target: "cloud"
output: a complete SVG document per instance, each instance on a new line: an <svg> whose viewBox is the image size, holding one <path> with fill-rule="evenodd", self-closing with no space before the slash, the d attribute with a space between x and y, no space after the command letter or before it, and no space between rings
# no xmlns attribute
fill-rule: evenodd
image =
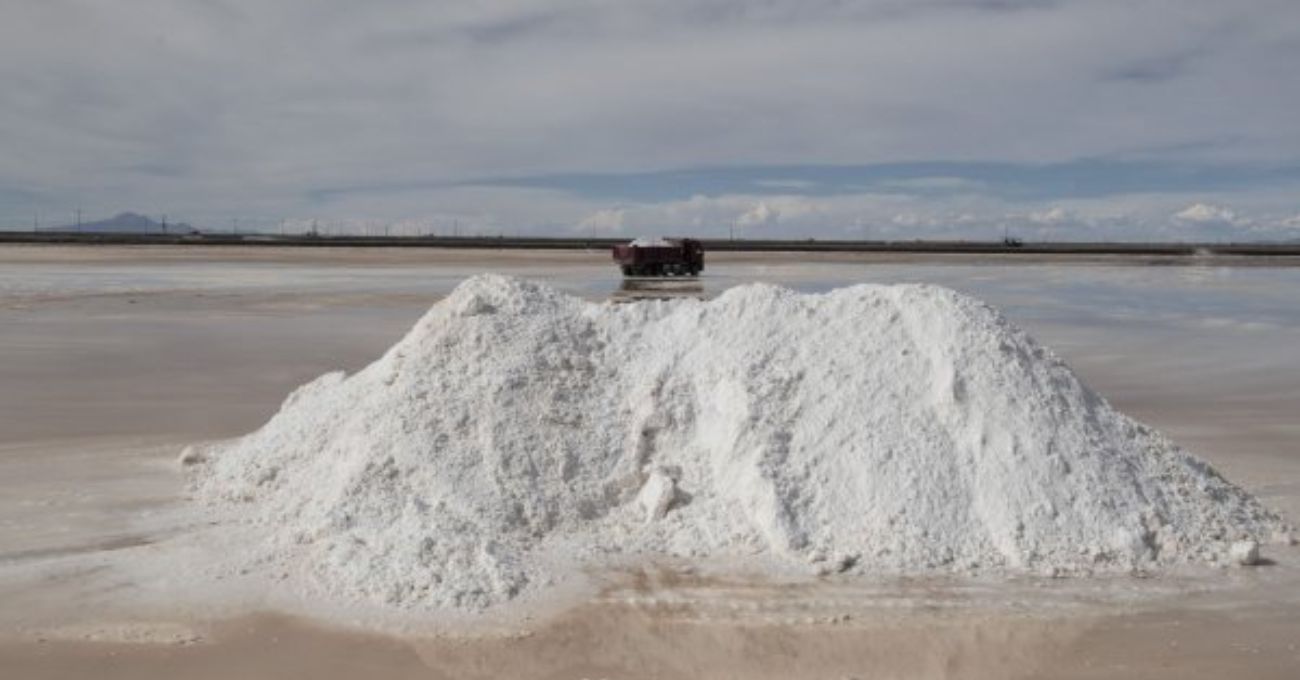
<svg viewBox="0 0 1300 680"><path fill-rule="evenodd" d="M620 232L624 226L626 211L622 209L603 209L595 212L583 219L578 225L578 230L585 232Z"/></svg>
<svg viewBox="0 0 1300 680"><path fill-rule="evenodd" d="M893 225L910 228L920 226L928 223L923 217L914 212L903 212L896 214L890 218L889 222Z"/></svg>
<svg viewBox="0 0 1300 680"><path fill-rule="evenodd" d="M1028 217L1029 221L1038 224L1052 226L1066 224L1075 221L1075 218L1071 212L1059 206L1056 206L1046 210L1033 212L1029 213Z"/></svg>
<svg viewBox="0 0 1300 680"><path fill-rule="evenodd" d="M727 204L755 194L776 212L770 231L827 229L842 205L886 206L862 220L883 226L910 211L939 233L962 213L983 224L1085 198L1076 187L1121 191L1159 196L1138 211L1147 214L1221 191L1239 214L1296 214L1296 198L1279 201L1275 178L1252 169L1300 166L1300 90L1288 86L1300 60L1300 4L1290 0L1138 0L1127 4L1086 0L704 0L608 3L591 0L514 0L484 3L317 0L93 3L9 2L0 11L0 80L6 84L0 127L0 226L29 222L32 212L106 214L130 209L222 224L233 218L275 226L282 217L471 222L483 229L570 230L601 211L628 208L624 225L700 194L737 214L750 208ZM573 177L587 186L635 186L635 178L670 171L673 194L598 197L583 187L483 185L482 178ZM904 168L911 171L840 177L826 167ZM718 181L718 167L753 171L732 181ZM1136 170L1116 164L1137 158L1163 165ZM845 210L845 229L854 230L859 216ZM689 217L712 225L712 211ZM913 206L919 196L942 205ZM1206 179L1203 167L1227 169ZM826 210L796 214L801 204Z"/></svg>
<svg viewBox="0 0 1300 680"><path fill-rule="evenodd" d="M346 197L335 207L334 214L370 214L382 209L406 217L394 218L421 233L451 233L454 224L462 234L529 234L560 233L673 234L725 238L735 226L757 237L998 240L1006 229L1023 238L1043 240L1164 240L1285 239L1300 236L1300 225L1287 226L1295 211L1245 213L1233 205L1234 221L1183 222L1172 217L1190 207L1186 196L1175 193L1031 201L977 194L932 195L866 191L828 195L745 193L699 194L680 199L622 201L613 206L600 197L585 197L563 189L502 186L422 188L380 195L364 194ZM1284 207L1300 186L1249 195L1251 202ZM332 233L376 221L333 217L327 213L318 219ZM1210 207L1226 205L1227 196L1207 195L1203 202ZM275 223L257 224L241 220L241 226L275 228Z"/></svg>
<svg viewBox="0 0 1300 680"><path fill-rule="evenodd" d="M1202 225L1225 224L1229 225L1237 222L1239 218L1235 212L1225 207L1200 203L1195 203L1174 214L1173 218L1179 222Z"/></svg>
<svg viewBox="0 0 1300 680"><path fill-rule="evenodd" d="M883 187L908 191L935 192L975 191L987 186L982 182L973 178L953 176L935 176L933 177L910 177L894 179L888 179L879 183Z"/></svg>
<svg viewBox="0 0 1300 680"><path fill-rule="evenodd" d="M778 221L781 214L779 210L772 207L765 201L761 201L754 206L740 215L736 221L739 226L744 227L753 227L769 225Z"/></svg>
<svg viewBox="0 0 1300 680"><path fill-rule="evenodd" d="M765 189L794 190L806 190L814 187L818 184L812 180L800 179L759 179L754 181L755 186Z"/></svg>

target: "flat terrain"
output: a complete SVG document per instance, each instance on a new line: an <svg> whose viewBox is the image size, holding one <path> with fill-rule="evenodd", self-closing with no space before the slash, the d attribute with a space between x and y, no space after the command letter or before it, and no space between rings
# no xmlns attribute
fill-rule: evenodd
<svg viewBox="0 0 1300 680"><path fill-rule="evenodd" d="M1270 566L1160 579L991 583L763 583L716 580L669 570L606 575L604 593L554 617L473 636L386 635L314 623L265 603L188 597L185 574L122 569L123 564L147 564L155 552L199 534L205 519L187 510L173 459L186 442L235 436L260 426L292 388L330 369L355 370L381 354L430 305L470 273L495 271L540 279L595 300L647 294L617 277L604 252L136 247L0 246L0 667L8 678L118 677L671 678L1017 677L1291 678L1300 664L1300 548L1269 547ZM678 281L673 293L711 295L739 282L761 280L813 291L859 282L929 281L961 289L997 305L1070 362L1085 380L1121 409L1161 429L1293 520L1300 513L1300 269L1282 260L1269 267L1222 258L1014 260L957 256L713 254L698 289Z"/></svg>

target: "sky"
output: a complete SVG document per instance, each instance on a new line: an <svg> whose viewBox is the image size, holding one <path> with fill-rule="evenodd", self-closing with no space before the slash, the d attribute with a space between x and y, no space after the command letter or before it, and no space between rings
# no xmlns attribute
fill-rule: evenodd
<svg viewBox="0 0 1300 680"><path fill-rule="evenodd" d="M315 222L340 231L389 227L399 233L600 235L683 234L764 238L1001 238L1004 233L1042 240L1271 240L1300 238L1300 1L1287 0L529 0L420 2L408 0L5 0L0 15L0 228L71 224L79 207L87 220L129 210L202 226L297 230Z"/></svg>

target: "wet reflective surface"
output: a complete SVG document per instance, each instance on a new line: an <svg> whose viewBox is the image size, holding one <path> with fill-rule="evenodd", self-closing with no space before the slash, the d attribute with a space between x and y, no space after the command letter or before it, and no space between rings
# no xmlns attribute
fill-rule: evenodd
<svg viewBox="0 0 1300 680"><path fill-rule="evenodd" d="M706 296L704 284L700 279L693 277L677 277L637 278L630 277L622 279L618 288L610 294L609 299L615 302L632 302L640 300L660 300L682 298L702 299Z"/></svg>

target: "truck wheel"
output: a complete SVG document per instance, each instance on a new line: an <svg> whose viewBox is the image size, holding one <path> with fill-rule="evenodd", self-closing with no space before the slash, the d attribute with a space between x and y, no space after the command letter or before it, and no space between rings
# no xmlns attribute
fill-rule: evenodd
<svg viewBox="0 0 1300 680"><path fill-rule="evenodd" d="M627 265L623 265L621 269L623 276L628 277L633 275L634 273L633 267Z"/></svg>

